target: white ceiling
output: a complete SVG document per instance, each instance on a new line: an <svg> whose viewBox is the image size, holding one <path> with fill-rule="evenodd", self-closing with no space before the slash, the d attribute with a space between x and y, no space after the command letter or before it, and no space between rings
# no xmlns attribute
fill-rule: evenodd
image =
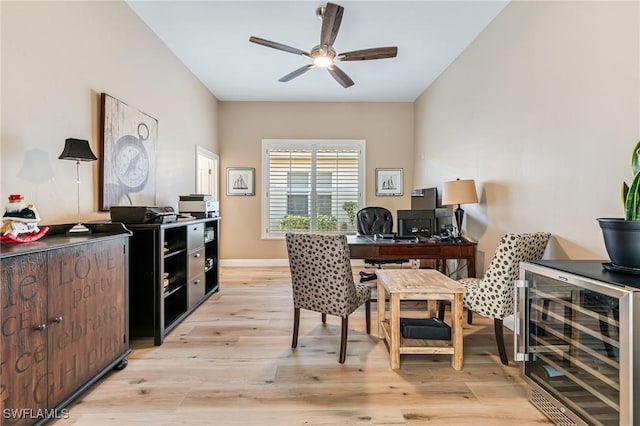
<svg viewBox="0 0 640 426"><path fill-rule="evenodd" d="M344 8L342 22L334 47L337 53L371 47L398 46L397 58L377 60L338 62L339 67L351 77L356 85L345 89L336 82L325 69L316 68L286 83L280 83L278 79L309 62L309 58L250 43L249 36L256 36L307 51L319 43L321 21L316 17L315 10L327 2L315 0L277 1L149 1L127 0L128 4L189 69L200 79L220 101L318 101L371 102L413 102L476 37L506 5L509 1L371 1L333 0Z"/></svg>

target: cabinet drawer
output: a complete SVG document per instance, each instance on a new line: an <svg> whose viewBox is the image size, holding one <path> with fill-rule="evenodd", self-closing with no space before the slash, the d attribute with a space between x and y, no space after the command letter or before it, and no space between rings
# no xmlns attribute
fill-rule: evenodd
<svg viewBox="0 0 640 426"><path fill-rule="evenodd" d="M204 248L199 250L189 253L188 266L188 279L190 280L198 275L203 274L205 266L205 253Z"/></svg>
<svg viewBox="0 0 640 426"><path fill-rule="evenodd" d="M188 250L190 251L204 246L204 223L197 224L192 224L187 226L187 240Z"/></svg>
<svg viewBox="0 0 640 426"><path fill-rule="evenodd" d="M188 282L188 304L189 308L191 308L200 302L203 298L205 294L205 278L204 274L203 274L192 279Z"/></svg>

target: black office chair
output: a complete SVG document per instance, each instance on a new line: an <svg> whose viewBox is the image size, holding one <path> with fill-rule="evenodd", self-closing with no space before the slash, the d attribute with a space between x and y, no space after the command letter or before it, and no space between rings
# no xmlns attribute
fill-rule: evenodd
<svg viewBox="0 0 640 426"><path fill-rule="evenodd" d="M393 216L390 210L383 207L375 207L365 207L361 209L356 213L357 225L357 231L359 235L391 234L393 230ZM365 259L364 262L381 268L382 264L397 263L401 264L410 260L406 259L383 260L379 259ZM362 271L360 273L360 283L375 280L378 276L374 273L369 273Z"/></svg>
<svg viewBox="0 0 640 426"><path fill-rule="evenodd" d="M388 209L381 207L365 207L356 212L357 222L357 231L359 235L390 234L393 229L393 215Z"/></svg>

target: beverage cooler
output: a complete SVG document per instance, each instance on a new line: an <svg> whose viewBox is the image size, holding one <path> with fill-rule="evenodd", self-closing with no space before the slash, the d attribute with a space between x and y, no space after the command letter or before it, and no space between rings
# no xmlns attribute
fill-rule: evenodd
<svg viewBox="0 0 640 426"><path fill-rule="evenodd" d="M640 330L640 275L605 271L600 261L563 260L525 262L521 264L520 277L515 286L515 359L522 362L522 373L529 386L529 400L557 425L592 425L621 426L640 425L640 387L636 393L636 385L640 386L640 361L639 340L634 339Z"/></svg>

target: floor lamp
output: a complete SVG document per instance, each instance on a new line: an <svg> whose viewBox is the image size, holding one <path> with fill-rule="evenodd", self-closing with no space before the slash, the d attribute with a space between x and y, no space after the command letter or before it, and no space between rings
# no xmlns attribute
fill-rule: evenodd
<svg viewBox="0 0 640 426"><path fill-rule="evenodd" d="M90 233L89 229L80 223L80 161L95 161L97 158L92 151L87 140L70 138L66 139L63 151L59 157L59 159L76 161L77 177L77 224L67 231L68 233L77 234Z"/></svg>
<svg viewBox="0 0 640 426"><path fill-rule="evenodd" d="M457 238L462 238L461 232L464 214L464 210L460 206L460 204L466 204L477 203L478 201L474 179L464 180L457 179L457 180L444 183L443 188L442 205L459 205L455 211L456 225L458 230L457 234Z"/></svg>

